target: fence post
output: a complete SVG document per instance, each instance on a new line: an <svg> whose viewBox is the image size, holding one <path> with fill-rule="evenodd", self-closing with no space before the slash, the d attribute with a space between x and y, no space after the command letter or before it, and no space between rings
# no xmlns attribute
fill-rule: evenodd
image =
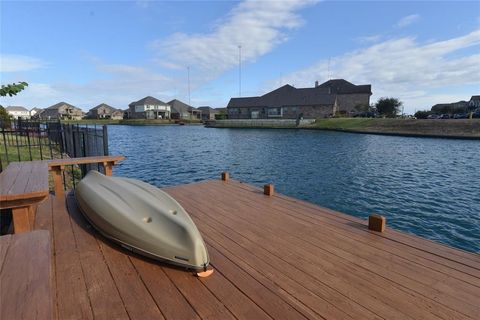
<svg viewBox="0 0 480 320"><path fill-rule="evenodd" d="M108 135L107 126L105 125L103 125L103 139L104 155L107 156L109 155L108 144Z"/></svg>

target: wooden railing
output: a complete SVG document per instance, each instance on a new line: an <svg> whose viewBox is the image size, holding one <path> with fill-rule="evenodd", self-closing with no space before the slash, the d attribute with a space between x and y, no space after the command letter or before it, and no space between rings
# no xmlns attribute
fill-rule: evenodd
<svg viewBox="0 0 480 320"><path fill-rule="evenodd" d="M62 177L65 166L69 166L89 164L102 164L106 175L112 175L112 167L119 161L126 159L122 156L96 156L94 157L73 158L43 161L35 161L13 162L0 174L0 209L12 209L13 229L14 233L18 233L32 230L38 204L47 198L49 193L49 181L48 172L52 173L54 184L54 191L57 196L64 194L63 178Z"/></svg>
<svg viewBox="0 0 480 320"><path fill-rule="evenodd" d="M65 166L72 165L97 164L101 164L103 167L106 175L111 176L113 167L117 162L125 159L125 156L96 156L92 157L70 158L51 160L47 161L49 170L52 174L54 182L54 191L57 196L64 193L63 181L62 177Z"/></svg>

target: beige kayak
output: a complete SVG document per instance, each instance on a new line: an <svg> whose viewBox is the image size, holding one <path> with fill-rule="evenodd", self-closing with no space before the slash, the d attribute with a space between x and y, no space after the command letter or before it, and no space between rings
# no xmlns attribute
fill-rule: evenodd
<svg viewBox="0 0 480 320"><path fill-rule="evenodd" d="M123 247L141 254L173 264L197 270L205 270L209 263L209 256L204 242L196 226L188 214L175 199L159 189L147 183L134 179L106 176L96 171L90 171L79 183L75 191L77 203L82 213L97 230L106 237L120 243Z"/></svg>

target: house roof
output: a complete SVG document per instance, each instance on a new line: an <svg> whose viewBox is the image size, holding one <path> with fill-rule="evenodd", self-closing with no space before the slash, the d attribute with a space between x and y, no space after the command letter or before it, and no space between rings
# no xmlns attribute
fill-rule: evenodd
<svg viewBox="0 0 480 320"><path fill-rule="evenodd" d="M470 100L480 100L480 95L473 95Z"/></svg>
<svg viewBox="0 0 480 320"><path fill-rule="evenodd" d="M31 111L36 111L37 113L43 111L43 109L35 107L30 110Z"/></svg>
<svg viewBox="0 0 480 320"><path fill-rule="evenodd" d="M355 85L343 79L333 79L325 82L317 87L324 88L329 88L332 94L342 94L363 93L367 93L371 94L371 85Z"/></svg>
<svg viewBox="0 0 480 320"><path fill-rule="evenodd" d="M52 110L57 109L64 105L65 105L71 108L80 109L68 103L64 102L60 102L58 103L53 105L45 109L46 110Z"/></svg>
<svg viewBox="0 0 480 320"><path fill-rule="evenodd" d="M166 105L166 103L158 99L151 96L148 96L135 102L133 102L128 106L133 105Z"/></svg>
<svg viewBox="0 0 480 320"><path fill-rule="evenodd" d="M199 110L207 112L207 111L210 112L216 111L216 110L209 106L201 106L197 108Z"/></svg>
<svg viewBox="0 0 480 320"><path fill-rule="evenodd" d="M4 109L7 111L11 111L26 112L30 112L25 107L19 106L9 106Z"/></svg>
<svg viewBox="0 0 480 320"><path fill-rule="evenodd" d="M186 113L194 111L196 109L191 106L179 100L175 99L168 102L172 109L172 113Z"/></svg>
<svg viewBox="0 0 480 320"><path fill-rule="evenodd" d="M328 93L328 89L316 87L312 88L296 88L288 84L258 97L231 98L227 108L236 107L268 107L295 105L335 105L336 95Z"/></svg>
<svg viewBox="0 0 480 320"><path fill-rule="evenodd" d="M110 109L115 110L117 109L113 107L104 103L102 103L96 106L91 109L90 108L90 112L92 110L96 110L102 107L104 107Z"/></svg>

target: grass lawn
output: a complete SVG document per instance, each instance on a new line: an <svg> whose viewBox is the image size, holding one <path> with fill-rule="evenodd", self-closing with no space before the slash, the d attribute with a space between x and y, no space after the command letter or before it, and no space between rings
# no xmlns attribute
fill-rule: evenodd
<svg viewBox="0 0 480 320"><path fill-rule="evenodd" d="M318 119L315 123L311 125L311 128L320 129L343 130L357 132L367 132L391 134L395 134L441 136L480 138L480 119L434 119L430 120L424 119L394 119L372 118L332 118L330 119Z"/></svg>

